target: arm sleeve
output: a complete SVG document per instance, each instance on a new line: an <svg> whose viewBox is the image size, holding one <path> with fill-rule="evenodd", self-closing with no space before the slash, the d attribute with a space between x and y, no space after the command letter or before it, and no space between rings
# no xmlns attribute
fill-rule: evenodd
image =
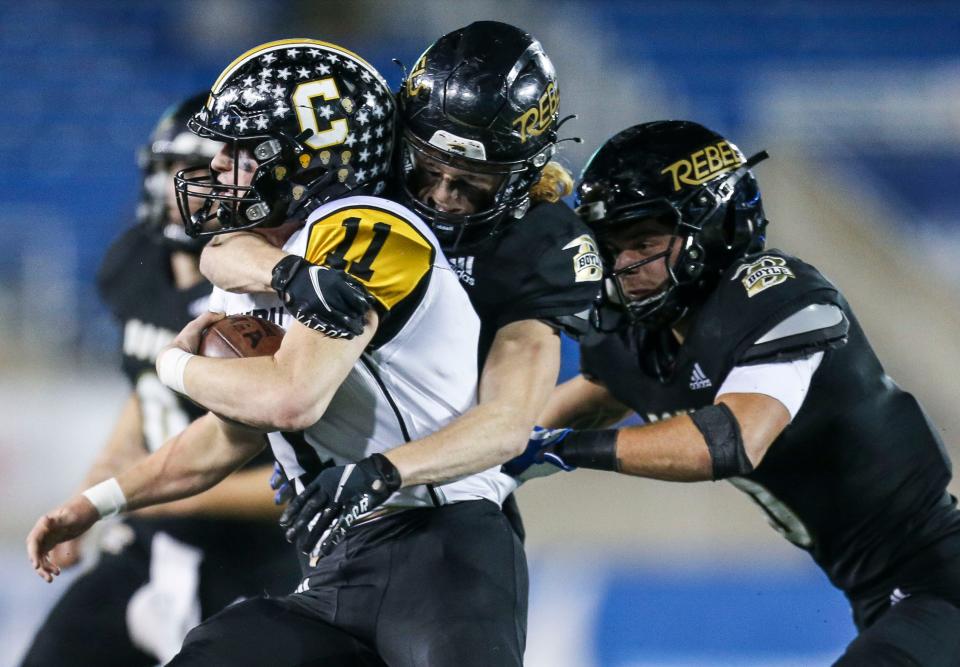
<svg viewBox="0 0 960 667"><path fill-rule="evenodd" d="M792 420L799 411L808 392L813 376L823 359L824 352L817 352L807 357L785 362L760 364L734 367L719 388L717 396L729 393L757 393L769 396L779 401L789 412Z"/></svg>

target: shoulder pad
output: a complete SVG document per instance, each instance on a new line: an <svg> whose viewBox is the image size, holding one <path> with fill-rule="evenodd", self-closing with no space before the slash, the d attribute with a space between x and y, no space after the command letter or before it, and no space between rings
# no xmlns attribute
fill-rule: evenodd
<svg viewBox="0 0 960 667"><path fill-rule="evenodd" d="M742 355L739 363L751 364L776 360L786 360L803 356L825 349L844 345L849 329L849 322L843 311L838 305L831 303L815 303L802 308L781 321L755 341Z"/></svg>
<svg viewBox="0 0 960 667"><path fill-rule="evenodd" d="M565 204L540 203L507 230L491 258L498 266L509 267L509 280L501 283L504 292L501 297L495 323L497 327L523 319L539 319L574 336L583 332L583 312L589 310L599 295L602 278L602 267L596 243L589 230Z"/></svg>
<svg viewBox="0 0 960 667"><path fill-rule="evenodd" d="M311 262L344 271L359 282L384 310L390 311L399 303L414 294L431 272L436 255L435 243L431 233L403 207L388 201L370 197L352 197L322 208L313 214L297 242L287 248Z"/></svg>
<svg viewBox="0 0 960 667"><path fill-rule="evenodd" d="M836 304L811 304L783 320L755 342L755 346L761 344L822 329L828 329L844 323L846 319L842 311Z"/></svg>

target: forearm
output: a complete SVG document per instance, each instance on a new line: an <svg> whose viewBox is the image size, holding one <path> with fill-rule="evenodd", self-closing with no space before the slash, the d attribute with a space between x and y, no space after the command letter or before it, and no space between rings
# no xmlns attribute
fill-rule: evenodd
<svg viewBox="0 0 960 667"><path fill-rule="evenodd" d="M284 430L279 413L283 399L294 380L273 356L235 359L216 359L194 356L184 368L184 388L191 399L212 412L262 431Z"/></svg>
<svg viewBox="0 0 960 667"><path fill-rule="evenodd" d="M559 368L559 337L546 325L538 321L528 320L506 325L497 333L481 375L478 405L440 431L422 439L391 450L387 455L400 472L404 486L428 483L441 483L499 465L523 452L532 428L555 383Z"/></svg>
<svg viewBox="0 0 960 667"><path fill-rule="evenodd" d="M768 449L790 421L790 414L780 402L766 395L749 393L730 393L718 397L715 405L703 407L688 415L682 415L651 424L612 431L575 431L556 441L555 452L569 465L618 471L627 474L670 481L692 481L715 480L747 474L759 466Z"/></svg>
<svg viewBox="0 0 960 667"><path fill-rule="evenodd" d="M208 489L255 456L266 444L261 434L224 424L213 415L209 414L192 422L186 429L148 457L116 478L126 499L126 509L130 511L191 496Z"/></svg>
<svg viewBox="0 0 960 667"><path fill-rule="evenodd" d="M523 415L522 411L504 410L498 402L478 405L436 433L391 450L385 454L399 471L405 487L421 484L440 484L502 464L520 452L526 442L534 419Z"/></svg>
<svg viewBox="0 0 960 667"><path fill-rule="evenodd" d="M620 473L668 481L694 482L713 479L712 459L703 436L688 416L679 416L656 423L619 429L617 434L616 453Z"/></svg>
<svg viewBox="0 0 960 667"><path fill-rule="evenodd" d="M331 399L375 334L378 324L376 310L367 312L364 332L349 339L329 338L294 321L283 338L280 348L273 356L221 359L191 356L183 368L182 389L191 399L213 412L261 431L298 431L309 427L323 415ZM158 367L164 360L162 352Z"/></svg>
<svg viewBox="0 0 960 667"><path fill-rule="evenodd" d="M227 291L242 293L269 293L273 291L270 284L272 267L288 253L270 244L259 234L238 232L215 237L203 250L200 261L200 270L211 283Z"/></svg>
<svg viewBox="0 0 960 667"><path fill-rule="evenodd" d="M282 509L273 502L273 492L267 484L272 470L271 466L258 466L253 468L238 470L211 488L196 495L145 509L139 513L151 516L200 516L212 518L264 521L272 521L278 519Z"/></svg>
<svg viewBox="0 0 960 667"><path fill-rule="evenodd" d="M560 385L554 389L536 423L545 428L574 428L583 429L607 427L617 423L626 417L631 411L628 407L616 401L602 385L589 381L580 374L574 378Z"/></svg>

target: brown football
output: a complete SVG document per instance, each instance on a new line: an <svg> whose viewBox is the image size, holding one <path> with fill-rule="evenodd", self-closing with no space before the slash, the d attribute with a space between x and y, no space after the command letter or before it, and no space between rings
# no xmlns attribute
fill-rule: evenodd
<svg viewBox="0 0 960 667"><path fill-rule="evenodd" d="M265 356L273 355L280 346L285 331L277 325L265 319L250 315L233 315L223 318L203 331L198 352L201 356L219 358L231 358Z"/></svg>

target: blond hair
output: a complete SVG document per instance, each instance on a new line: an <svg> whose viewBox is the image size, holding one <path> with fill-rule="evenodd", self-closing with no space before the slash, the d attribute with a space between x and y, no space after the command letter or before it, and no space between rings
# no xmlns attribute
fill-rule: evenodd
<svg viewBox="0 0 960 667"><path fill-rule="evenodd" d="M574 181L570 172L562 165L555 161L551 161L544 167L539 180L530 188L530 199L534 202L544 201L554 203L573 192Z"/></svg>

